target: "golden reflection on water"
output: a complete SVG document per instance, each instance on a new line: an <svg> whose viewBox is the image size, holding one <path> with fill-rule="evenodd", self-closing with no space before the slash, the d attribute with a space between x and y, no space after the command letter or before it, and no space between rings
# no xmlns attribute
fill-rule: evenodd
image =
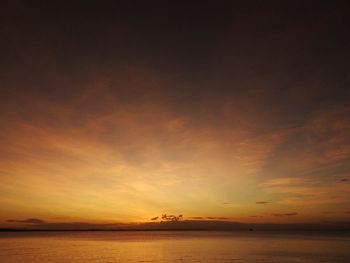
<svg viewBox="0 0 350 263"><path fill-rule="evenodd" d="M243 233L231 232L227 233L211 232L59 232L41 233L0 233L0 262L5 263L26 262L24 263L71 262L77 263L84 262L182 262L237 262L241 263L262 262L294 262L298 263L315 262L334 262L346 263L350 262L350 237L310 235L304 234L290 235L262 233Z"/></svg>

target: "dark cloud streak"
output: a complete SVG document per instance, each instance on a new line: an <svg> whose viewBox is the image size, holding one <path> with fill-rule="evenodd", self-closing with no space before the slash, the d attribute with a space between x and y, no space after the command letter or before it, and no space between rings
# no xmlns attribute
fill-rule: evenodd
<svg viewBox="0 0 350 263"><path fill-rule="evenodd" d="M7 220L7 222L14 223L20 223L35 224L43 224L46 222L40 219L34 218L29 218L27 219L21 220L17 220L11 219Z"/></svg>
<svg viewBox="0 0 350 263"><path fill-rule="evenodd" d="M310 224L310 223L285 224L271 223L251 223L251 224L233 221L207 220L185 220L181 221L172 221L154 222L131 224L97 224L82 222L66 222L35 224L26 227L24 230L106 230L104 231L113 230L119 231L130 230L244 230L248 231L249 229L260 230L303 230L301 231L310 230L328 231L331 230L341 230L350 231L350 221L326 221L319 223ZM0 229L0 231L6 230L17 229L19 228L9 228L5 229Z"/></svg>
<svg viewBox="0 0 350 263"><path fill-rule="evenodd" d="M295 216L299 214L296 212L292 212L290 213L272 213L273 216L278 217L293 216Z"/></svg>

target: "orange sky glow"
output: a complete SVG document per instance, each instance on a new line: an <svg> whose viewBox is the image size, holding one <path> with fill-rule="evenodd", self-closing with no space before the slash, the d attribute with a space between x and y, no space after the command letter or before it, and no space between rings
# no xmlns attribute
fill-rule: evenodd
<svg viewBox="0 0 350 263"><path fill-rule="evenodd" d="M162 214L183 215L182 220L214 220L248 223L276 223L283 224L350 221L350 106L349 77L341 74L348 63L346 45L335 48L324 42L345 15L334 15L326 8L319 8L314 22L306 15L298 20L288 13L291 19L282 21L280 28L259 31L254 25L261 23L269 29L274 18L268 21L264 14L271 11L251 10L224 21L218 19L213 29L201 20L193 27L208 28L209 40L206 35L190 35L186 41L181 35L192 29L179 29L169 22L163 27L156 21L145 25L137 23L125 26L126 17L114 22L106 21L92 29L88 26L77 40L53 21L54 29L39 26L40 18L26 17L26 23L11 27L4 33L14 56L5 57L9 62L4 69L1 87L5 87L0 100L0 227L31 227L39 225L32 218L47 223L84 222L94 224L133 223L156 222L160 222ZM85 35L91 34L101 42L85 44ZM66 19L79 33L73 14ZM317 52L329 54L323 61ZM189 16L184 19L190 24L194 23ZM57 39L64 39L60 45L56 43Z"/></svg>

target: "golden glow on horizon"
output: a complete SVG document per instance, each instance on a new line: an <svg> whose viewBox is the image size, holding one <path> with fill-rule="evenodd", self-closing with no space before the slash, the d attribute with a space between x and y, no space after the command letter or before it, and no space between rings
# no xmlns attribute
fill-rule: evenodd
<svg viewBox="0 0 350 263"><path fill-rule="evenodd" d="M163 213L184 214L185 219L193 217L226 217L231 220L245 222L313 222L332 217L339 219L348 217L346 213L350 188L347 182L349 174L336 174L330 182L318 180L326 171L317 172L318 167L329 166L349 153L349 146L341 142L350 139L345 129L350 127L350 121L343 117L347 109L340 107L327 112L320 112L311 117L303 127L265 132L257 135L254 131L260 124L252 113L246 115L242 122L217 124L195 121L196 116L172 112L160 101L142 101L138 107L124 105L110 99L99 114L86 112L82 114L76 108L63 108L59 105L36 101L36 112L31 113L29 121L20 117L18 111L14 110L3 119L1 166L0 204L2 208L1 219L4 225L8 219L40 218L52 222L144 222ZM328 133L330 128L338 136L310 148L300 144L291 145L285 149L281 149L282 144L288 146L290 138L297 136L307 137L311 145L315 134ZM92 106L96 99L108 97L108 91L99 88L102 92L86 90L79 103ZM239 116L239 109L228 103L222 106L223 116Z"/></svg>

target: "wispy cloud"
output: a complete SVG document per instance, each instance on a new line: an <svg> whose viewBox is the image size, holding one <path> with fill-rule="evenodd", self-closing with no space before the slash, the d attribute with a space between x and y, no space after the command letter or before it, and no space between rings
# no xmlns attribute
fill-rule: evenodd
<svg viewBox="0 0 350 263"><path fill-rule="evenodd" d="M228 220L231 218L225 217L207 217L207 219L214 220Z"/></svg>
<svg viewBox="0 0 350 263"><path fill-rule="evenodd" d="M11 219L7 220L7 222L14 223L19 223L34 224L43 224L46 222L40 219L34 218L29 218L27 219L21 220L17 220Z"/></svg>
<svg viewBox="0 0 350 263"><path fill-rule="evenodd" d="M317 220L322 211L337 210L345 217L344 208L349 206L350 186L350 115L348 83L344 55L348 53L343 47L336 48L321 64L319 58L324 54L322 43L329 43L333 14L325 11L327 20L318 18L310 24L307 16L270 32L256 35L254 24L266 15L254 10L229 22L228 26L218 26L221 32L207 42L195 34L188 34L193 40L166 41L174 52L154 52L163 41L128 46L127 38L138 33L120 23L117 27L126 32L124 41L108 37L116 34L105 34L100 43L109 43L106 51L97 56L83 56L97 52L76 52L75 59L62 59L55 43L46 44L47 37L39 36L39 44L11 33L9 48L14 43L27 46L6 54L17 54L15 60L3 67L5 90L0 97L0 193L1 221L18 216L50 218L66 221L76 218L86 218L90 222L101 221L181 221L179 214L202 215L202 220L224 220L237 216L243 218L263 213L269 218L274 211L298 211L300 220ZM13 220L14 223L42 224L30 218L26 220ZM201 47L191 54L185 46L190 43ZM153 217L163 210L172 211L170 215ZM28 36L38 35L35 29L28 28ZM327 30L314 30L315 24L325 26ZM54 215L69 215L62 220ZM20 25L15 21L9 20L9 25ZM91 50L89 45L81 50ZM280 222L284 218L272 218ZM320 44L320 48L315 50L314 46Z"/></svg>
<svg viewBox="0 0 350 263"><path fill-rule="evenodd" d="M288 205L313 205L332 204L344 202L346 201L350 192L350 187L346 184L337 180L329 180L327 184L317 178L309 177L304 178L300 177L285 177L283 178L278 178L272 179L265 183L264 186L265 191L272 195L279 196L277 201L274 203ZM337 192L337 196L333 195Z"/></svg>
<svg viewBox="0 0 350 263"><path fill-rule="evenodd" d="M292 212L290 213L272 213L273 216L278 217L291 216L295 216L299 214L296 212Z"/></svg>

